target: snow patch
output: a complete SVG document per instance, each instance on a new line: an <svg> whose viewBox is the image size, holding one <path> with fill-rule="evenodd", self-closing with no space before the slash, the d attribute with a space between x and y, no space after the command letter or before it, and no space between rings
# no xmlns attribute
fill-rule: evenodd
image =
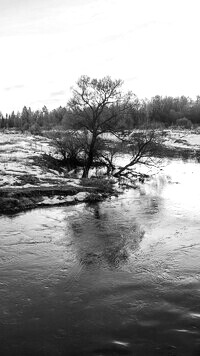
<svg viewBox="0 0 200 356"><path fill-rule="evenodd" d="M78 201L80 202L85 200L89 193L85 192L80 192L75 195L71 196L71 195L65 197L57 196L59 195L52 197L47 197L39 203L39 205L43 204L48 205L54 205L64 203L69 203L73 202Z"/></svg>

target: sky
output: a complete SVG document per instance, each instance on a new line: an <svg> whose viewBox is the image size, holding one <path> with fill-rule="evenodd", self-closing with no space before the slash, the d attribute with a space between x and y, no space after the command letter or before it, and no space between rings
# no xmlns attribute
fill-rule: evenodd
<svg viewBox="0 0 200 356"><path fill-rule="evenodd" d="M124 90L131 90L140 98L149 98L155 95L167 95L178 96L183 95L194 97L200 93L200 48L199 43L200 25L199 16L200 4L199 0L0 0L0 111L3 113L20 110L25 105L34 109L40 109L45 105L50 109L66 105L71 95L71 88L81 75L88 75L93 78L101 78L108 75L112 78L124 80Z"/></svg>

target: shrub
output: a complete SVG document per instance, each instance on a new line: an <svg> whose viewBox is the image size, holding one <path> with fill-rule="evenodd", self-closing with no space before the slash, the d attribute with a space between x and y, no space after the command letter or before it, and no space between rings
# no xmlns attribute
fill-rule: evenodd
<svg viewBox="0 0 200 356"><path fill-rule="evenodd" d="M190 129L191 129L192 125L192 124L191 120L190 120L185 117L181 118L176 120L176 125L183 128Z"/></svg>
<svg viewBox="0 0 200 356"><path fill-rule="evenodd" d="M30 131L32 135L41 135L41 126L40 128L39 124L36 123L34 124L30 127Z"/></svg>

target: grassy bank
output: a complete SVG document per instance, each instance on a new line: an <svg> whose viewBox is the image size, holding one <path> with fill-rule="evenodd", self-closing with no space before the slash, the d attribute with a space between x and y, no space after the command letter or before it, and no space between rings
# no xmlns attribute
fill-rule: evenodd
<svg viewBox="0 0 200 356"><path fill-rule="evenodd" d="M0 188L0 215L5 214L10 215L15 214L22 211L39 207L66 205L71 205L76 204L82 202L89 202L100 201L112 195L117 195L113 185L111 181L103 179L88 179L86 180L82 180L80 186L61 185L57 186L39 187L11 188Z"/></svg>

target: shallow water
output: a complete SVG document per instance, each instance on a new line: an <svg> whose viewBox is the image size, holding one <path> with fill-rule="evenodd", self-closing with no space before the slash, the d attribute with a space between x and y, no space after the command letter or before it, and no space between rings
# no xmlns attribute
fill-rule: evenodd
<svg viewBox="0 0 200 356"><path fill-rule="evenodd" d="M89 355L148 355L183 356L200 355L200 183L200 165L192 162L174 161L164 167L162 172L136 190L129 190L119 197L98 204L90 205L81 204L77 206L42 209L20 214L12 218L1 216L0 250L0 355L26 356Z"/></svg>

